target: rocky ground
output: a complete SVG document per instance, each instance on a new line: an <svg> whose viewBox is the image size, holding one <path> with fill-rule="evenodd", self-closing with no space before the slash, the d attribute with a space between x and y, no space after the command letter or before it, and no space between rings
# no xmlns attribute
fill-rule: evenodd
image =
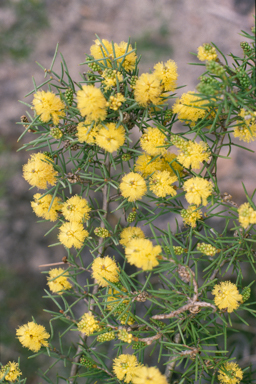
<svg viewBox="0 0 256 384"><path fill-rule="evenodd" d="M37 83L42 82L43 72L34 61L38 61L47 69L51 62L57 41L73 77L79 79L78 73L84 70L78 64L84 61L84 53L88 52L96 33L102 38L117 41L127 40L130 35L132 42L137 41L138 52L143 55L141 70L148 71L157 61L164 61L170 58L177 62L179 75L179 85L187 85L186 90L193 90L198 82L197 78L201 73L200 67L187 65L197 60L188 52L196 52L198 46L205 42L214 42L225 53L241 54L239 43L244 39L238 34L241 29L249 32L254 23L252 16L255 12L253 1L224 0L157 0L100 0L96 1L84 0L43 1L49 25L29 38L34 47L32 53L21 61L14 60L9 56L3 57L0 66L0 99L2 148L0 148L1 176L3 186L0 190L1 196L0 211L1 215L0 226L1 245L0 250L0 257L6 271L10 272L9 284L12 278L20 279L24 272L33 277L24 286L24 292L22 300L19 292L11 294L12 298L9 302L9 312L6 319L12 330L23 321L28 321L31 314L31 308L28 308L31 293L34 289L35 277L39 275L39 264L58 261L64 256L61 247L48 248L47 245L55 241L42 237L48 228L47 224L35 224L36 219L31 210L30 203L32 192L28 190L28 184L22 179L22 164L26 162L29 155L25 152L16 152L20 145L17 140L23 126L15 124L25 112L26 107L17 101L24 100L24 95L33 88L31 79L33 75ZM222 160L218 171L222 192L229 192L237 203L245 201L241 183L244 182L249 194L253 192L255 185L255 153L242 151L238 149L232 152L231 160ZM4 35L17 20L12 7L3 7L0 3L0 32ZM9 349L3 346L6 359L15 359L22 351L14 352L17 345ZM5 288L0 293L1 299L5 300L9 298ZM256 144L252 143L247 147L255 151ZM45 283L42 276L40 283L43 288ZM35 292L39 300L43 294ZM23 16L33 18L33 13ZM5 271L3 281L9 276ZM35 311L39 311L35 302ZM56 71L59 62L56 60Z"/></svg>

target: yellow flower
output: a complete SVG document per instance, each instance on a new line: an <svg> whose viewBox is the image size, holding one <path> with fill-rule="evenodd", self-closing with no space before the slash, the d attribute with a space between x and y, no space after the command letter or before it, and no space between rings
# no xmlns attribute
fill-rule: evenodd
<svg viewBox="0 0 256 384"><path fill-rule="evenodd" d="M125 140L125 130L123 126L121 124L117 129L115 123L107 123L106 126L107 128L102 127L99 131L97 136L96 137L96 144L108 152L112 153L112 152L116 151L124 144Z"/></svg>
<svg viewBox="0 0 256 384"><path fill-rule="evenodd" d="M203 161L208 161L210 156L209 148L207 144L203 142L197 143L192 141L188 141L185 147L182 149L177 157L177 159L184 167L188 168L191 166L192 169L199 169Z"/></svg>
<svg viewBox="0 0 256 384"><path fill-rule="evenodd" d="M185 196L185 197L189 204L193 204L197 206L201 204L206 205L207 205L207 199L212 193L213 187L212 183L202 178L198 177L193 177L185 182L183 187L185 192L187 192Z"/></svg>
<svg viewBox="0 0 256 384"><path fill-rule="evenodd" d="M242 296L239 292L236 285L228 281L224 282L221 282L221 283L214 286L212 293L215 297L214 300L216 306L220 309L226 309L230 313L232 312L239 307L240 303L238 302L242 302Z"/></svg>
<svg viewBox="0 0 256 384"><path fill-rule="evenodd" d="M217 59L217 56L216 49L209 44L203 44L203 46L199 46L198 49L198 54L197 56L200 61L212 61Z"/></svg>
<svg viewBox="0 0 256 384"><path fill-rule="evenodd" d="M166 152L166 148L164 147L166 140L166 136L157 128L148 128L146 132L141 136L140 140L140 144L142 149L147 152L147 154L154 156L158 155L163 154Z"/></svg>
<svg viewBox="0 0 256 384"><path fill-rule="evenodd" d="M219 372L218 378L221 383L226 384L239 384L243 377L243 373L241 369L236 363L232 362L227 362L219 369L218 373Z"/></svg>
<svg viewBox="0 0 256 384"><path fill-rule="evenodd" d="M256 211L254 211L252 207L251 208L249 203L245 203L241 205L238 210L239 216L239 221L241 225L243 228L247 228L250 224L256 224Z"/></svg>
<svg viewBox="0 0 256 384"><path fill-rule="evenodd" d="M181 177L183 174L183 167L176 162L175 160L177 157L174 153L166 152L168 153L164 153L162 157L163 158L162 162L161 171L167 171L174 175L175 174L177 174L173 171L177 171L180 175Z"/></svg>
<svg viewBox="0 0 256 384"><path fill-rule="evenodd" d="M86 199L85 199L80 196L76 195L69 198L64 204L63 202L62 211L63 215L65 219L72 222L76 222L80 223L88 220L89 218L89 213L91 210Z"/></svg>
<svg viewBox="0 0 256 384"><path fill-rule="evenodd" d="M38 193L33 196L34 201L31 202L31 206L33 210L38 217L42 217L46 219L46 220L55 221L58 219L58 211L60 211L61 210L62 202L60 198L56 197L54 199L50 211L49 209L53 196L49 194L43 197L42 198L43 195Z"/></svg>
<svg viewBox="0 0 256 384"><path fill-rule="evenodd" d="M39 325L33 322L28 322L28 323L19 327L16 331L16 335L17 335L20 342L23 346L29 349L34 352L38 352L42 346L43 346L47 347L49 344L47 340L51 336L46 331L45 327L41 325Z"/></svg>
<svg viewBox="0 0 256 384"><path fill-rule="evenodd" d="M109 89L113 87L116 87L117 83L117 79L119 84L122 80L123 82L123 75L119 72L115 70L110 69L106 69L105 71L104 69L102 76L104 79L102 82L106 89Z"/></svg>
<svg viewBox="0 0 256 384"><path fill-rule="evenodd" d="M119 380L124 380L125 383L128 383L132 381L137 369L141 366L140 365L137 360L136 356L127 354L122 354L115 358L113 362L113 370L116 376Z"/></svg>
<svg viewBox="0 0 256 384"><path fill-rule="evenodd" d="M78 329L81 333L83 333L88 336L89 336L95 332L98 332L96 331L100 330L99 321L95 319L95 318L92 314L88 313L85 313L82 317L80 321L77 325Z"/></svg>
<svg viewBox="0 0 256 384"><path fill-rule="evenodd" d="M124 59L124 56L117 60L117 63L122 63L122 67L127 71L133 71L131 70L135 69L136 61L137 57L135 51L131 52L130 52L132 49L131 43L127 48L128 43L123 41L121 43L117 44L115 43L114 45L116 58L120 57L121 56L126 55ZM122 62L123 60L123 64Z"/></svg>
<svg viewBox="0 0 256 384"><path fill-rule="evenodd" d="M109 58L110 60L106 60L108 68L109 67L113 66L112 65L111 61L114 58L112 44L108 40L104 39L102 39L102 43L97 39L96 41L95 39L95 44L91 46L90 51L92 56L97 60L103 58ZM102 64L105 65L105 60L103 60L98 62ZM103 42L103 46L102 44Z"/></svg>
<svg viewBox="0 0 256 384"><path fill-rule="evenodd" d="M65 105L58 96L57 96L53 93L49 91L45 92L46 91L38 91L34 96L32 103L36 112L40 117L41 121L45 123L49 122L52 119L53 122L56 126L59 122L60 118L65 116L65 110L64 112Z"/></svg>
<svg viewBox="0 0 256 384"><path fill-rule="evenodd" d="M88 144L93 145L96 143L96 139L99 129L99 128L97 124L93 124L92 129L91 126L92 123L85 120L84 122L80 122L77 126L77 136L80 143L85 142Z"/></svg>
<svg viewBox="0 0 256 384"><path fill-rule="evenodd" d="M126 100L124 96L120 93L117 93L116 96L110 96L109 101L107 103L107 107L116 111L121 107L122 103Z"/></svg>
<svg viewBox="0 0 256 384"><path fill-rule="evenodd" d="M233 133L234 137L238 137L240 141L248 142L248 143L255 140L256 134L256 120L255 113L247 111L246 110L242 108L237 116L241 116L243 120L243 124L242 125L240 120L239 125L235 128Z"/></svg>
<svg viewBox="0 0 256 384"><path fill-rule="evenodd" d="M133 335L128 333L125 329L121 329L118 333L118 339L119 339L125 342L130 344L132 341Z"/></svg>
<svg viewBox="0 0 256 384"><path fill-rule="evenodd" d="M77 91L77 108L79 109L82 116L87 116L87 120L90 121L104 120L107 114L106 104L106 100L104 96L100 90L92 85L84 85L81 90Z"/></svg>
<svg viewBox="0 0 256 384"><path fill-rule="evenodd" d="M146 367L144 366L136 370L136 375L133 379L133 384L168 384L165 376L161 374L159 370L155 367Z"/></svg>
<svg viewBox="0 0 256 384"><path fill-rule="evenodd" d="M196 226L196 221L202 219L202 211L199 209L194 205L190 205L187 210L183 209L182 211L181 209L181 216L183 219L184 224L187 225L191 226L192 228Z"/></svg>
<svg viewBox="0 0 256 384"><path fill-rule="evenodd" d="M150 270L159 264L157 257L162 251L160 245L154 246L150 240L142 238L134 239L130 241L127 245L125 249L125 254L129 263L135 266L144 270Z"/></svg>
<svg viewBox="0 0 256 384"><path fill-rule="evenodd" d="M161 81L161 85L164 87L164 91L174 91L176 87L177 78L178 76L177 71L177 67L176 63L172 60L168 60L164 65L162 62L157 63L154 67L155 71L154 72L155 76Z"/></svg>
<svg viewBox="0 0 256 384"><path fill-rule="evenodd" d="M210 244L208 244L203 242L198 244L197 245L197 250L202 253L208 256L213 257L219 250Z"/></svg>
<svg viewBox="0 0 256 384"><path fill-rule="evenodd" d="M100 286L105 287L109 285L108 281L114 283L119 281L119 274L118 276L119 269L115 261L108 256L102 258L99 257L94 260L92 264L92 276Z"/></svg>
<svg viewBox="0 0 256 384"><path fill-rule="evenodd" d="M119 313L119 314L123 312L123 305L126 305L130 302L127 300L121 300L124 298L124 294L117 290L110 287L108 290L108 295L107 300L108 306L107 304L107 308L110 312L113 308L117 308L115 309L115 313ZM123 286L121 289L122 292L127 292L127 291ZM119 305L120 303L120 307Z"/></svg>
<svg viewBox="0 0 256 384"><path fill-rule="evenodd" d="M171 176L171 174L167 171L156 171L149 181L149 188L156 196L161 197L166 197L166 195L168 195L175 196L177 193L173 186L171 184L177 181L178 180L177 176Z"/></svg>
<svg viewBox="0 0 256 384"><path fill-rule="evenodd" d="M1 368L0 373L0 377L1 383L4 379L7 381L14 382L22 373L19 368L19 367L18 363L9 361L6 365Z"/></svg>
<svg viewBox="0 0 256 384"><path fill-rule="evenodd" d="M85 230L82 224L77 222L65 222L60 228L60 234L59 232L58 238L62 244L68 248L70 248L73 246L78 249L82 247L83 244L86 237L88 237L89 233Z"/></svg>
<svg viewBox="0 0 256 384"><path fill-rule="evenodd" d="M38 153L36 154L32 154L30 160L29 158L28 163L23 166L23 177L30 185L35 186L40 189L46 189L49 183L51 185L56 185L56 177L59 172L55 171L50 158L42 153Z"/></svg>
<svg viewBox="0 0 256 384"><path fill-rule="evenodd" d="M195 122L199 119L204 117L207 111L207 101L203 100L194 92L190 92L186 93L183 93L180 99L177 99L174 105L173 106L173 112L178 114L178 119L181 120L185 120L186 123L190 123L191 126L195 125Z"/></svg>
<svg viewBox="0 0 256 384"><path fill-rule="evenodd" d="M54 268L49 271L49 276L47 277L48 283L47 283L50 289L53 293L58 293L59 295L63 294L63 290L67 290L72 288L72 286L67 279L69 278L69 273L63 269L61 268Z"/></svg>
<svg viewBox="0 0 256 384"><path fill-rule="evenodd" d="M140 76L136 82L135 86L134 87L134 93L135 99L140 106L146 107L151 103L155 104L156 105L160 103L161 103L162 99L161 100L162 88L160 82L154 74L150 74L146 73Z"/></svg>
<svg viewBox="0 0 256 384"><path fill-rule="evenodd" d="M143 231L138 227L126 227L128 228L124 228L122 232L120 234L120 239L121 237L120 244L122 244L125 248L131 240L141 238L145 238L145 235Z"/></svg>
<svg viewBox="0 0 256 384"><path fill-rule="evenodd" d="M138 156L135 166L135 168L136 172L140 172L144 178L145 177L146 177L158 170L162 170L164 166L164 164L163 160L159 157L152 161L153 157L153 156L148 155L147 153L143 153L142 155ZM171 169L167 163L167 166Z"/></svg>
<svg viewBox="0 0 256 384"><path fill-rule="evenodd" d="M122 182L120 184L120 188L122 196L128 199L129 202L133 202L136 200L140 199L146 194L147 190L146 182L145 181L142 177L142 176L136 173L132 172L128 173L122 178Z"/></svg>

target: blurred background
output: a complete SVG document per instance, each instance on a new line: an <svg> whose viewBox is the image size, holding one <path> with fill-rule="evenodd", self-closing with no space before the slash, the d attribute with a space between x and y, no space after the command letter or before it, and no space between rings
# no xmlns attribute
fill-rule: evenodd
<svg viewBox="0 0 256 384"><path fill-rule="evenodd" d="M44 359L27 360L28 353L20 345L15 336L15 329L20 325L29 321L33 315L39 324L48 324L49 316L41 308L55 309L50 302L42 299L43 290L46 286L45 276L40 273L39 265L60 261L65 254L61 246L48 248L48 245L55 242L55 236L43 236L51 226L46 223L36 224L36 218L31 209L30 202L33 194L28 185L22 177L22 166L27 160L29 153L16 151L29 137L23 138L21 143L16 142L23 129L22 125L15 125L25 113L26 107L17 100L30 102L31 98L25 100L23 96L33 89L32 75L38 83L43 81L43 71L37 66L36 61L48 69L58 42L59 51L63 54L73 78L79 80L79 72L83 72L85 67L79 67L95 38L95 32L102 38L119 42L130 37L132 42L137 42L138 54L142 54L141 72L150 70L156 62L172 59L177 63L179 76L178 85L188 85L179 92L194 90L201 72L201 67L188 65L189 62L197 62L196 58L188 52L196 52L199 45L212 41L226 54L230 53L242 55L240 43L244 39L239 34L241 29L249 32L254 23L255 6L253 0L128 0L0 0L0 114L1 118L0 161L0 262L1 338L0 343L1 361L4 365L10 360L16 360L20 356L24 375L29 377L28 384L38 383L37 368L45 363ZM255 187L255 153L234 149L231 160L223 160L219 167L219 176L221 191L230 193L236 203L240 204L246 201L242 187L243 181L250 195ZM251 333L240 334L241 361L246 365L251 362L256 362L256 327L251 326ZM255 150L256 142L248 145L251 150ZM59 71L58 59L54 70Z"/></svg>

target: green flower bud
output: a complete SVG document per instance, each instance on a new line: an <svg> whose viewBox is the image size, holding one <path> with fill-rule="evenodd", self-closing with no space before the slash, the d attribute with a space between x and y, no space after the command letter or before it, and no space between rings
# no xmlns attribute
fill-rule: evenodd
<svg viewBox="0 0 256 384"><path fill-rule="evenodd" d="M101 69L100 65L96 62L93 62L91 61L95 59L92 57L87 57L86 60L86 62L89 68L93 70L92 71L96 72L100 72L101 70Z"/></svg>
<svg viewBox="0 0 256 384"><path fill-rule="evenodd" d="M131 222L135 221L136 217L136 211L132 212L130 212L127 218L127 222L129 223L133 223Z"/></svg>
<svg viewBox="0 0 256 384"><path fill-rule="evenodd" d="M218 76L220 76L224 74L225 72L225 68L217 62L212 60L213 61L209 61L206 66L208 71L209 71Z"/></svg>
<svg viewBox="0 0 256 384"><path fill-rule="evenodd" d="M83 365L88 368L96 368L96 365L94 361L90 360L84 355L80 358L80 363Z"/></svg>
<svg viewBox="0 0 256 384"><path fill-rule="evenodd" d="M132 349L140 349L146 346L147 344L144 342L137 341L139 342L134 342L132 345Z"/></svg>
<svg viewBox="0 0 256 384"><path fill-rule="evenodd" d="M101 227L96 227L94 231L95 235L97 235L97 236L102 238L106 238L110 236L110 232L106 229Z"/></svg>
<svg viewBox="0 0 256 384"><path fill-rule="evenodd" d="M114 339L115 339L115 335L114 331L110 331L112 332L107 332L97 336L97 341L99 342L103 342L110 341Z"/></svg>
<svg viewBox="0 0 256 384"><path fill-rule="evenodd" d="M127 153L126 153L122 155L122 160L125 161L129 161L131 159L131 155Z"/></svg>
<svg viewBox="0 0 256 384"><path fill-rule="evenodd" d="M67 89L65 93L65 97L69 105L71 105L73 101L73 91L70 87L69 89Z"/></svg>
<svg viewBox="0 0 256 384"><path fill-rule="evenodd" d="M219 250L215 248L215 247L210 244L202 243L201 243L197 245L197 249L202 253L208 256L214 256Z"/></svg>
<svg viewBox="0 0 256 384"><path fill-rule="evenodd" d="M246 287L242 290L242 294L241 292L243 298L242 300L243 302L247 301L250 297L251 292L251 288L250 287Z"/></svg>
<svg viewBox="0 0 256 384"><path fill-rule="evenodd" d="M54 127L50 129L50 133L52 137L56 139L60 139L63 135L63 132L58 128Z"/></svg>

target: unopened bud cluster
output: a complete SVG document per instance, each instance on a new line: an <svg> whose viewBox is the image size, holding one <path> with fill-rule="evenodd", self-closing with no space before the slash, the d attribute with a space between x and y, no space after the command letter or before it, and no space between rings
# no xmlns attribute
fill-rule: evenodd
<svg viewBox="0 0 256 384"><path fill-rule="evenodd" d="M69 105L71 105L73 101L73 96L74 96L73 92L71 88L70 88L66 90L65 95L67 101Z"/></svg>
<svg viewBox="0 0 256 384"><path fill-rule="evenodd" d="M122 155L122 160L125 161L129 161L131 159L131 155L127 153L126 153Z"/></svg>
<svg viewBox="0 0 256 384"><path fill-rule="evenodd" d="M245 70L241 68L238 68L236 72L237 72L237 77L240 83L244 88L248 88L250 85L250 81L248 76Z"/></svg>
<svg viewBox="0 0 256 384"><path fill-rule="evenodd" d="M215 61L209 61L206 66L208 71L209 71L218 76L220 76L224 74L225 73L225 69L222 65Z"/></svg>
<svg viewBox="0 0 256 384"><path fill-rule="evenodd" d="M90 360L85 356L83 355L80 359L80 363L83 365L88 368L93 368L97 367L97 366L94 361Z"/></svg>
<svg viewBox="0 0 256 384"><path fill-rule="evenodd" d="M129 223L133 223L131 222L135 221L136 217L136 211L132 212L130 212L127 218L127 222Z"/></svg>
<svg viewBox="0 0 256 384"><path fill-rule="evenodd" d="M180 246L175 246L173 247L175 255L182 255L184 253L184 249Z"/></svg>
<svg viewBox="0 0 256 384"><path fill-rule="evenodd" d="M241 42L240 45L246 55L249 55L253 53L253 48L248 44L250 43L245 42Z"/></svg>
<svg viewBox="0 0 256 384"><path fill-rule="evenodd" d="M251 288L249 287L245 287L242 292L242 300L243 302L247 301L250 297L251 293Z"/></svg>
<svg viewBox="0 0 256 384"><path fill-rule="evenodd" d="M118 338L123 341L127 343L131 343L132 341L133 335L128 333L125 329L121 329L118 333Z"/></svg>
<svg viewBox="0 0 256 384"><path fill-rule="evenodd" d="M101 70L101 69L100 65L96 62L95 61L93 62L89 62L94 58L90 57L87 57L86 62L89 68L91 69L95 72L100 72Z"/></svg>
<svg viewBox="0 0 256 384"><path fill-rule="evenodd" d="M208 256L214 256L218 251L219 250L215 248L215 247L210 244L204 243L199 243L197 246L197 250L204 254Z"/></svg>
<svg viewBox="0 0 256 384"><path fill-rule="evenodd" d="M97 235L97 236L102 238L106 238L110 236L110 232L106 229L101 227L96 227L94 231L95 235Z"/></svg>
<svg viewBox="0 0 256 384"><path fill-rule="evenodd" d="M115 339L115 335L114 331L110 331L112 332L107 332L97 336L97 341L102 342L110 341L114 339Z"/></svg>
<svg viewBox="0 0 256 384"><path fill-rule="evenodd" d="M145 342L137 341L139 342L134 342L132 345L132 349L140 349L146 346L147 344Z"/></svg>
<svg viewBox="0 0 256 384"><path fill-rule="evenodd" d="M52 137L56 139L60 139L63 135L63 132L58 128L54 127L50 129L50 133Z"/></svg>

